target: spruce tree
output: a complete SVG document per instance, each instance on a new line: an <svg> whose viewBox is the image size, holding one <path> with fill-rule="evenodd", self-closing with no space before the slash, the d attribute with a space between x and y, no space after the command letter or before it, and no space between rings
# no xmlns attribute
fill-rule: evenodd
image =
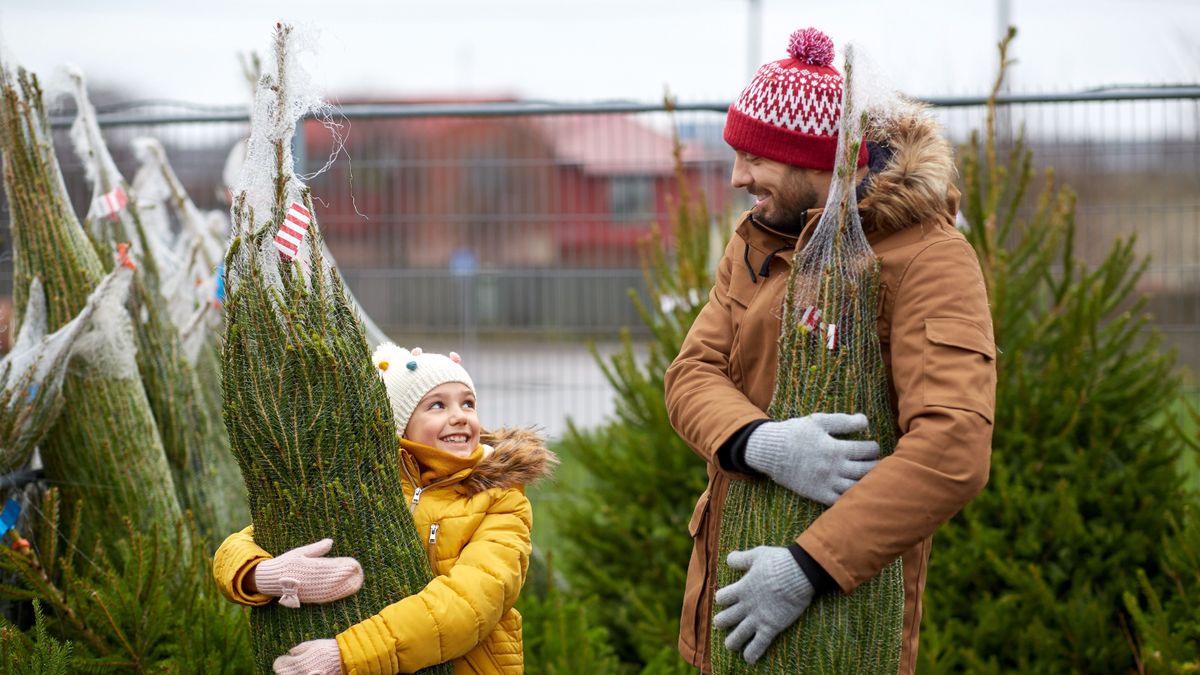
<svg viewBox="0 0 1200 675"><path fill-rule="evenodd" d="M1132 618L1132 628L1138 672L1189 673L1200 672L1200 614L1195 610L1200 603L1200 498L1192 494L1188 505L1179 519L1168 517L1169 532L1162 542L1162 574L1168 582L1166 592L1159 591L1144 571L1138 573L1138 588L1124 593L1124 603ZM1193 443L1193 452L1200 451L1197 443Z"/></svg>
<svg viewBox="0 0 1200 675"><path fill-rule="evenodd" d="M69 657L67 672L157 672L240 675L252 669L245 612L219 595L195 521L179 522L171 530L141 531L127 517L110 532L108 545L91 547L85 540L84 502L76 501L67 516L62 513L63 501L54 487L25 510L32 515L19 524L32 542L27 546L0 546L0 573L7 582L0 584L0 599L32 601L38 605L35 629L23 632L0 621L3 646L10 646L10 657L23 661L42 658L48 665ZM39 525L27 530L23 523Z"/></svg>
<svg viewBox="0 0 1200 675"><path fill-rule="evenodd" d="M641 249L647 292L646 301L631 289L630 297L651 337L645 356L640 357L627 330L622 332L622 349L606 359L592 352L615 392L615 418L596 430L582 431L569 423L568 432L555 451L582 474L576 484L559 485L556 505L549 513L557 531L570 534L559 541L565 576L572 597L597 599L602 610L595 617L611 635L617 656L630 667L654 663L655 673L687 670L675 649L691 544L686 528L694 503L707 484L705 465L671 428L665 405L662 379L713 285L710 242L712 223L704 194L692 194L677 137L674 142L676 196L672 205L670 250L656 228Z"/></svg>
<svg viewBox="0 0 1200 675"><path fill-rule="evenodd" d="M7 675L69 675L72 646L70 642L63 643L53 638L47 629L47 621L40 604L34 600L33 607L35 623L32 637L22 633L14 626L6 623L0 617L0 673Z"/></svg>
<svg viewBox="0 0 1200 675"><path fill-rule="evenodd" d="M535 581L532 566L517 606L522 616L524 660L525 672L537 675L572 675L577 672L592 675L614 675L620 672L620 664L614 653L608 631L594 620L597 608L594 599L582 599L575 597L552 580L554 576L552 555L543 564L542 574ZM543 587L539 587L538 581L546 581Z"/></svg>
<svg viewBox="0 0 1200 675"><path fill-rule="evenodd" d="M1031 153L1019 135L1003 162L994 137L995 95L1002 83L1010 35L1000 46L1002 67L993 87L982 143L976 134L961 155L966 235L978 254L989 293L999 357L991 477L981 495L937 533L931 556L919 672L1119 673L1135 671L1136 629L1123 595L1143 588L1148 596L1171 594L1170 560L1161 543L1189 500L1176 464L1187 441L1167 412L1181 395L1174 354L1163 352L1161 338L1151 329L1135 287L1148 262L1135 256L1132 238L1115 242L1103 260L1091 267L1075 255L1074 193L1058 185L1048 170L1031 209L1025 199L1034 182Z"/></svg>

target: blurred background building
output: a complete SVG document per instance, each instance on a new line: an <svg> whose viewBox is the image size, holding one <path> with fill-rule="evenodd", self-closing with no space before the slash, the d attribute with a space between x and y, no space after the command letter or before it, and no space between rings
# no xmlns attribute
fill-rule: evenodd
<svg viewBox="0 0 1200 675"><path fill-rule="evenodd" d="M1200 82L1200 10L1179 1L1069 3L1038 9L1024 3L934 4L893 19L862 13L754 0L701 1L686 16L673 3L581 3L574 11L531 0L511 3L450 2L437 17L425 6L403 10L358 0L336 9L300 1L296 11L322 24L327 38L315 52L326 81L353 95L331 96L340 107L345 153L310 181L323 231L344 277L373 320L400 345L460 351L480 386L484 424L536 423L559 435L568 417L586 427L611 412L611 392L587 345L608 354L623 328L645 338L628 292L643 288L637 244L657 225L667 229L674 194L672 132L680 134L687 184L710 201L714 231L723 233L748 201L727 186L733 153L720 141L725 108L761 61L781 57L789 30L810 24L861 43L901 89L928 97L954 144L967 143L984 121L983 98L994 76L998 27L1012 21L1021 26L1011 92L1020 101L1001 107L1001 152L1017 132L1026 134L1039 170L1049 167L1078 193L1079 252L1096 261L1118 237L1137 236L1137 251L1151 260L1141 283L1157 326L1180 353L1182 369L1200 373L1200 87L1175 85ZM250 4L235 21L217 16L225 0L206 4L207 12L156 16L138 2L117 2L102 16L82 2L47 9L19 0L0 11L0 27L17 63L75 60L89 73L109 146L127 179L137 170L129 143L139 135L159 137L192 198L204 209L227 209L222 174L230 149L246 135L247 86L214 83L192 76L198 67L220 82L239 79L231 48L216 60L198 42L243 39L241 48L266 48L270 12ZM335 142L320 121L308 120L296 144L300 172L313 174L324 167ZM81 215L91 194L65 134L71 111L61 108L56 143L69 191ZM139 59L110 47L96 27L109 22L143 41ZM680 95L680 110L670 115L655 101L666 82ZM11 295L11 249L0 266L0 296ZM149 69L153 60L165 63L174 76L155 81ZM7 208L0 205L0 246L9 247ZM38 21L52 38L41 52L34 45ZM396 42L381 44L380 30L395 24ZM1154 5L1154 22L1142 17L1144 4ZM397 80L379 74L380 62ZM1056 51L1039 51L1057 38Z"/></svg>

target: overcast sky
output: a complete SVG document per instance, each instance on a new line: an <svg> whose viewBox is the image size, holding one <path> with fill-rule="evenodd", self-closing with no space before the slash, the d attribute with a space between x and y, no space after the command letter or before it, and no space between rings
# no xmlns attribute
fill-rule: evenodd
<svg viewBox="0 0 1200 675"><path fill-rule="evenodd" d="M6 60L13 60L51 79L64 62L80 65L93 84L117 84L139 98L167 98L207 104L240 104L249 99L237 62L238 51L268 52L272 22L282 18L316 34L315 79L329 96L389 98L466 94L505 95L568 101L612 99L657 100L667 85L682 101L730 100L748 81L748 0L361 0L261 2L246 0L5 0L0 7L0 46ZM1018 29L1014 91L1065 91L1112 84L1156 84L1200 81L1200 0L1009 0L1009 16ZM983 94L994 74L999 24L998 0L927 0L920 2L762 0L761 33L755 63L783 57L790 31L811 25L826 31L839 46L850 40L871 56L900 89L914 95Z"/></svg>

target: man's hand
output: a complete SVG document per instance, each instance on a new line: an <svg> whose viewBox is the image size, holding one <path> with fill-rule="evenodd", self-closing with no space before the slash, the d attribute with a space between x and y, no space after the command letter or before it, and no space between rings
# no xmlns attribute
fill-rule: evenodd
<svg viewBox="0 0 1200 675"><path fill-rule="evenodd" d="M765 474L777 483L802 496L825 505L831 505L846 491L876 466L879 448L875 441L838 439L833 436L864 432L869 428L865 415L815 413L808 416L761 424L751 434L746 443L745 461L751 467Z"/></svg>
<svg viewBox="0 0 1200 675"><path fill-rule="evenodd" d="M363 573L361 566L353 557L324 558L334 544L329 538L291 550L279 556L259 563L252 572L254 585L258 592L280 598L280 605L298 609L301 603L312 604L328 603L356 593L362 587Z"/></svg>
<svg viewBox="0 0 1200 675"><path fill-rule="evenodd" d="M746 572L741 579L717 591L714 602L726 608L713 618L714 626L730 631L723 644L732 651L741 651L744 645L743 658L750 664L754 664L765 652L777 635L797 620L813 599L814 591L809 581L789 551L785 547L760 546L747 551L732 551L726 559L730 568Z"/></svg>
<svg viewBox="0 0 1200 675"><path fill-rule="evenodd" d="M291 649L288 653L277 658L273 663L273 670L278 675L338 675L342 672L339 648L336 639L319 639L303 642Z"/></svg>

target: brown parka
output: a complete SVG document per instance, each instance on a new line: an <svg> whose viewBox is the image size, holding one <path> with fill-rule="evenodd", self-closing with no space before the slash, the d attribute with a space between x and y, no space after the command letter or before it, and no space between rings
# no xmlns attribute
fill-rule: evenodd
<svg viewBox="0 0 1200 675"><path fill-rule="evenodd" d="M977 257L955 225L959 195L951 149L933 120L916 109L869 133L871 140L887 144L894 153L883 170L872 174L860 211L870 244L882 263L883 283L877 325L900 436L895 450L795 539L829 573L843 592L850 592L902 555L905 601L901 673L915 672L922 595L933 532L979 493L988 478L995 390L995 348L987 296ZM722 470L715 453L742 426L764 418L774 392L782 299L793 251L805 243L820 215L812 213L798 240L763 228L743 215L717 267L716 284L665 377L666 400L671 422L683 439L708 463L709 485L698 501L688 527L694 541L686 585L678 648L686 661L709 673L709 634L721 513L729 481L748 478Z"/></svg>

